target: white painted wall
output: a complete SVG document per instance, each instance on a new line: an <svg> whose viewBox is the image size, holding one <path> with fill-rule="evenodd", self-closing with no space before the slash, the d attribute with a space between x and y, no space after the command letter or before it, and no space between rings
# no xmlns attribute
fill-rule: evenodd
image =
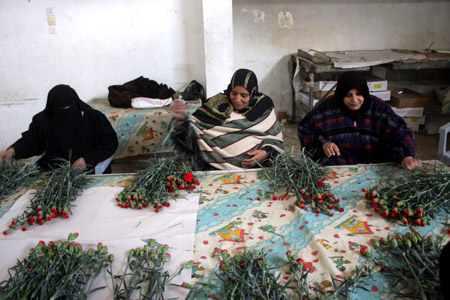
<svg viewBox="0 0 450 300"><path fill-rule="evenodd" d="M20 137L20 133L26 129L33 115L44 108L48 91L56 84L65 83L71 85L78 93L81 99L87 101L96 97L107 97L108 86L122 83L142 76L167 84L176 90L185 88L191 79L195 79L201 82L205 82L204 62L202 2L198 0L50 0L1 0L0 4L0 93L0 149L5 148ZM46 8L53 7L56 21L56 34L49 33Z"/></svg>
<svg viewBox="0 0 450 300"><path fill-rule="evenodd" d="M120 84L142 75L168 85L175 89L182 89L194 78L210 89L208 95L224 89L234 70L244 67L254 70L260 82L260 90L273 98L278 111L291 109L291 93L287 65L291 55L301 48L323 51L398 48L425 49L433 42L432 49L450 49L450 0L276 0L28 0L0 0L0 133L0 150L14 142L27 127L33 115L44 107L48 90L58 83L66 83L76 89L82 99L86 101L96 97L106 97L108 85ZM46 10L49 6L55 10L56 34L50 34Z"/></svg>
<svg viewBox="0 0 450 300"><path fill-rule="evenodd" d="M278 1L264 0L234 0L233 4L234 36L234 58L235 68L245 67L251 69L257 74L260 84L260 91L272 97L276 104L276 109L287 111L291 116L291 90L287 66L290 55L296 53L298 49L312 49L320 51L353 50L373 50L398 48L402 49L421 50L427 48L432 44L432 49L439 50L450 49L450 1L394 0L282 0Z"/></svg>
<svg viewBox="0 0 450 300"><path fill-rule="evenodd" d="M233 29L232 0L204 0L203 5L204 19L203 23L204 27L205 66L206 85L205 88L207 95L212 96L223 91L227 86L233 73Z"/></svg>

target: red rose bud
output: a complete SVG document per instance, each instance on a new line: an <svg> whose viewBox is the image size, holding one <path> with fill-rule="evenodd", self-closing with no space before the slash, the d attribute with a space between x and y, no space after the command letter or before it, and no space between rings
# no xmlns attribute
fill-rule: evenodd
<svg viewBox="0 0 450 300"><path fill-rule="evenodd" d="M9 234L7 233L9 232L5 230L3 233L5 235Z"/></svg>
<svg viewBox="0 0 450 300"><path fill-rule="evenodd" d="M273 200L277 200L278 198L277 194L276 196L275 194L272 198Z"/></svg>
<svg viewBox="0 0 450 300"><path fill-rule="evenodd" d="M167 201L165 204L166 207L169 207L170 205L169 201L168 203Z"/></svg>
<svg viewBox="0 0 450 300"><path fill-rule="evenodd" d="M323 187L324 186L324 182L322 180L318 180L320 181L317 181L317 185L320 187Z"/></svg>
<svg viewBox="0 0 450 300"><path fill-rule="evenodd" d="M160 210L156 208L154 209L155 213L158 213L159 211Z"/></svg>
<svg viewBox="0 0 450 300"><path fill-rule="evenodd" d="M361 255L365 256L366 257L371 257L371 255L367 247L362 247L360 250Z"/></svg>

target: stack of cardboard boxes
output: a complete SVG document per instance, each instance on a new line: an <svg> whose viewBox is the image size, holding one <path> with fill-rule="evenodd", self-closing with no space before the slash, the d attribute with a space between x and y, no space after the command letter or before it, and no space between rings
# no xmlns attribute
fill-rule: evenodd
<svg viewBox="0 0 450 300"><path fill-rule="evenodd" d="M396 114L402 117L405 121L409 129L414 132L418 132L419 126L425 124L424 108L430 104L431 98L425 95L409 89L405 88L391 88L391 99L389 103Z"/></svg>
<svg viewBox="0 0 450 300"><path fill-rule="evenodd" d="M368 84L370 94L376 96L381 99L385 101L390 101L391 91L387 89L388 81L368 73L365 77ZM333 96L335 87L336 87L337 81L315 81L314 84L314 91L313 96L315 100L314 104L328 94Z"/></svg>
<svg viewBox="0 0 450 300"><path fill-rule="evenodd" d="M394 88L388 89L388 81L371 74L365 75L370 94L376 96L384 101L388 101L395 113L402 117L405 121L409 129L414 132L418 132L419 126L425 124L424 108L430 104L431 98L427 96L409 89L403 88ZM338 81L316 81L314 84L314 91L313 95L314 99L314 105L321 99L327 95L333 95L337 82Z"/></svg>

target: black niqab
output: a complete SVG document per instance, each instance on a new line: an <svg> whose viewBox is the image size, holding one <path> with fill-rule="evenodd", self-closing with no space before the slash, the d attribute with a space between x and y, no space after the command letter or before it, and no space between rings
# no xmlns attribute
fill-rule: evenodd
<svg viewBox="0 0 450 300"><path fill-rule="evenodd" d="M68 159L72 162L79 157L80 153L79 145L80 141L82 125L82 114L81 107L83 106L81 101L74 89L67 85L57 85L48 92L47 103L44 111L46 114L50 125L49 136L53 139L54 145L59 151L56 151L63 154L63 157Z"/></svg>

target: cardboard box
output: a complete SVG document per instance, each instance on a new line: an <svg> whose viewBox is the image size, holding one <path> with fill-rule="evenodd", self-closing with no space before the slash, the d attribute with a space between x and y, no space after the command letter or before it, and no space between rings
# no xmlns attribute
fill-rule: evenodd
<svg viewBox="0 0 450 300"><path fill-rule="evenodd" d="M411 125L407 125L408 129L415 133L417 133L419 130L419 126L421 125L417 124L413 124Z"/></svg>
<svg viewBox="0 0 450 300"><path fill-rule="evenodd" d="M329 91L316 91L318 92L313 92L313 96L315 99L319 99L319 100L323 98L328 92ZM334 90L332 91L330 91L327 97L333 95L334 95Z"/></svg>
<svg viewBox="0 0 450 300"><path fill-rule="evenodd" d="M391 91L389 90L385 90L387 91L376 91L370 92L370 94L375 96L385 101L390 101L391 95Z"/></svg>
<svg viewBox="0 0 450 300"><path fill-rule="evenodd" d="M403 108L399 108L392 106L391 107L395 113L401 117L423 117L424 107ZM391 99L390 103L392 101Z"/></svg>
<svg viewBox="0 0 450 300"><path fill-rule="evenodd" d="M387 91L378 91L370 92L370 94L375 96L385 101L389 101L391 97L391 91L389 90L385 90ZM315 91L317 92L313 92L313 97L317 99L321 99L329 92L327 91ZM334 94L334 90L333 91L329 91L331 92L327 95L329 96Z"/></svg>
<svg viewBox="0 0 450 300"><path fill-rule="evenodd" d="M431 98L425 95L409 89L405 88L391 88L391 97L390 104L398 108L405 108L424 107L428 106L431 102Z"/></svg>
<svg viewBox="0 0 450 300"><path fill-rule="evenodd" d="M403 119L407 125L421 125L425 124L425 115L421 117L403 117Z"/></svg>
<svg viewBox="0 0 450 300"><path fill-rule="evenodd" d="M364 75L364 76L367 82L369 88L369 92L382 91L386 91L387 89L388 81L376 76L371 74Z"/></svg>
<svg viewBox="0 0 450 300"><path fill-rule="evenodd" d="M315 81L314 84L314 91L328 91L332 89L337 83L337 81Z"/></svg>

